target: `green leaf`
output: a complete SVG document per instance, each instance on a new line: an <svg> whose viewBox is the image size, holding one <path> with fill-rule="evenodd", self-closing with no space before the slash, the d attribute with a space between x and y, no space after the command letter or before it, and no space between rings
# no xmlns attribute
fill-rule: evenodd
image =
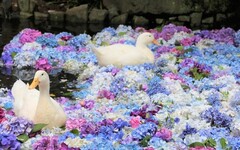
<svg viewBox="0 0 240 150"><path fill-rule="evenodd" d="M204 147L205 145L203 143L199 142L195 142L191 144L190 143L189 147L194 147L199 146Z"/></svg>
<svg viewBox="0 0 240 150"><path fill-rule="evenodd" d="M13 58L15 57L17 53L16 52L12 52L11 55L12 59Z"/></svg>
<svg viewBox="0 0 240 150"><path fill-rule="evenodd" d="M181 85L184 90L190 89L190 87L186 85L182 84Z"/></svg>
<svg viewBox="0 0 240 150"><path fill-rule="evenodd" d="M226 149L227 148L227 144L225 139L223 137L222 139L221 137L220 142L222 149Z"/></svg>
<svg viewBox="0 0 240 150"><path fill-rule="evenodd" d="M182 46L176 46L176 49L179 51L183 51L184 47Z"/></svg>
<svg viewBox="0 0 240 150"><path fill-rule="evenodd" d="M78 136L80 133L77 129L74 129L70 131L72 133Z"/></svg>
<svg viewBox="0 0 240 150"><path fill-rule="evenodd" d="M119 32L118 35L121 36L125 35L127 33L125 32Z"/></svg>
<svg viewBox="0 0 240 150"><path fill-rule="evenodd" d="M151 136L147 135L149 136L144 137L140 142L139 144L143 147L147 147L148 145L149 140L150 142Z"/></svg>
<svg viewBox="0 0 240 150"><path fill-rule="evenodd" d="M67 92L62 94L64 95L62 96L68 97L72 96L72 92Z"/></svg>
<svg viewBox="0 0 240 150"><path fill-rule="evenodd" d="M206 140L205 139L205 143L204 141L205 146L214 147L216 146L216 141L214 139L210 138Z"/></svg>
<svg viewBox="0 0 240 150"><path fill-rule="evenodd" d="M47 124L34 124L34 126L31 132L33 133L38 131L42 130L42 127L43 129L46 125L47 127Z"/></svg>
<svg viewBox="0 0 240 150"><path fill-rule="evenodd" d="M59 39L58 44L62 46L66 45L66 42L62 40L60 40Z"/></svg>
<svg viewBox="0 0 240 150"><path fill-rule="evenodd" d="M108 46L110 44L108 43L103 41L101 44L101 46Z"/></svg>
<svg viewBox="0 0 240 150"><path fill-rule="evenodd" d="M29 139L28 135L24 134L20 134L22 135L17 136L17 140L21 142L25 142Z"/></svg>

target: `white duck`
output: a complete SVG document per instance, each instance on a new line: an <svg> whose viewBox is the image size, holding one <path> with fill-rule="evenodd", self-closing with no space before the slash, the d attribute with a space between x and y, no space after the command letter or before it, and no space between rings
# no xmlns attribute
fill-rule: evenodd
<svg viewBox="0 0 240 150"><path fill-rule="evenodd" d="M35 73L34 79L31 85L27 85L20 80L16 81L13 86L12 89L12 93L15 100L14 103L14 111L17 116L26 118L34 122L35 124L40 123L49 124L45 127L49 128L56 127L60 127L64 125L66 121L67 118L65 112L64 112L62 107L54 100L50 97L49 93L50 89L50 82L48 74L44 71L40 70ZM34 88L39 85L39 91Z"/></svg>
<svg viewBox="0 0 240 150"><path fill-rule="evenodd" d="M157 45L160 45L151 33L146 32L139 35L136 42L136 46L129 45L123 44L114 44L109 46L99 47L97 48L93 47L93 50L97 58L99 66L113 65L118 67L122 67L126 65L134 65L146 63L154 63L154 55L152 51L147 47L148 44L153 43Z"/></svg>

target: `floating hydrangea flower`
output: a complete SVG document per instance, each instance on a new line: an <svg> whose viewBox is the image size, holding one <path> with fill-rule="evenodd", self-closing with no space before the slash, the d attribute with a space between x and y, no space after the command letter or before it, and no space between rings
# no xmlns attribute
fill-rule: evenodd
<svg viewBox="0 0 240 150"><path fill-rule="evenodd" d="M155 133L155 136L167 141L168 141L172 138L172 134L171 130L168 129L164 127L162 128Z"/></svg>
<svg viewBox="0 0 240 150"><path fill-rule="evenodd" d="M82 125L86 123L86 120L84 119L68 119L66 122L66 128L70 130L75 129L79 129L82 127L80 126L84 126Z"/></svg>
<svg viewBox="0 0 240 150"><path fill-rule="evenodd" d="M41 58L37 60L36 63L35 67L36 69L49 71L53 68L52 67L49 62L48 59L45 58Z"/></svg>
<svg viewBox="0 0 240 150"><path fill-rule="evenodd" d="M45 33L41 35L42 36L37 37L36 42L40 43L43 47L56 47L58 46L58 42L57 39L56 39L54 34L49 33Z"/></svg>
<svg viewBox="0 0 240 150"><path fill-rule="evenodd" d="M215 150L215 148L209 147L195 146L197 147L192 147L188 150Z"/></svg>
<svg viewBox="0 0 240 150"><path fill-rule="evenodd" d="M152 123L145 123L147 124L142 124L131 133L132 137L137 140L142 140L144 137L149 136L153 136L156 132L157 128L156 124Z"/></svg>
<svg viewBox="0 0 240 150"><path fill-rule="evenodd" d="M35 41L37 37L41 36L42 34L40 31L32 29L23 29L25 30L21 31L20 35L19 40L22 44L24 44L28 42L31 43L29 42L33 42Z"/></svg>
<svg viewBox="0 0 240 150"><path fill-rule="evenodd" d="M17 136L26 133L24 134L29 134L31 131L33 127L33 123L28 121L28 120L22 118L14 117L12 118L7 122L3 122L0 126L0 131L3 133L13 134Z"/></svg>
<svg viewBox="0 0 240 150"><path fill-rule="evenodd" d="M101 98L106 98L112 100L115 98L114 94L107 90L102 90L98 92L98 97Z"/></svg>
<svg viewBox="0 0 240 150"><path fill-rule="evenodd" d="M223 113L219 112L219 110L215 108L212 107L207 110L203 112L202 111L201 117L206 120L206 121L211 123L212 126L223 127L229 127L231 125L232 119L231 117Z"/></svg>
<svg viewBox="0 0 240 150"><path fill-rule="evenodd" d="M60 149L60 146L57 139L57 136L43 136L42 138L38 140L34 143L33 142L32 148L35 150L40 150L47 149L51 150Z"/></svg>
<svg viewBox="0 0 240 150"><path fill-rule="evenodd" d="M0 107L0 123L1 123L6 120L5 115L5 114L4 110Z"/></svg>
<svg viewBox="0 0 240 150"><path fill-rule="evenodd" d="M130 123L132 128L136 128L141 124L140 120L140 116L136 116L136 117L131 118Z"/></svg>
<svg viewBox="0 0 240 150"><path fill-rule="evenodd" d="M13 134L2 134L1 132L0 137L0 148L3 149L19 150L20 150L20 145L21 145L19 141L18 143L16 136Z"/></svg>

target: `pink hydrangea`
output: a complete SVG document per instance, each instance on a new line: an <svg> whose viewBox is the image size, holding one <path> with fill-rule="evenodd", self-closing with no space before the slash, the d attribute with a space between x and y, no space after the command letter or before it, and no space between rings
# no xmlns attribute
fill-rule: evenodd
<svg viewBox="0 0 240 150"><path fill-rule="evenodd" d="M140 116L138 116L131 118L130 123L130 124L132 128L136 128L141 124L140 120Z"/></svg>
<svg viewBox="0 0 240 150"><path fill-rule="evenodd" d="M42 34L40 31L32 29L26 29L22 31L20 36L19 39L20 43L24 44L29 42L33 42L35 41L37 37L41 36Z"/></svg>
<svg viewBox="0 0 240 150"><path fill-rule="evenodd" d="M181 81L182 85L183 84L185 83L184 79L179 76L178 74L170 73L165 73L164 75L163 73L163 78L169 78L174 80L178 80Z"/></svg>
<svg viewBox="0 0 240 150"><path fill-rule="evenodd" d="M106 98L112 100L114 100L115 97L114 94L107 90L102 90L98 92L98 97L101 98Z"/></svg>
<svg viewBox="0 0 240 150"><path fill-rule="evenodd" d="M41 70L45 70L49 72L50 70L51 72L52 67L49 62L48 59L44 58L40 58L36 61L35 68Z"/></svg>
<svg viewBox="0 0 240 150"><path fill-rule="evenodd" d="M196 147L188 149L191 150L215 150L215 148L209 147L196 146Z"/></svg>
<svg viewBox="0 0 240 150"><path fill-rule="evenodd" d="M185 38L181 40L180 43L184 46L189 46L193 44L193 42L191 38Z"/></svg>
<svg viewBox="0 0 240 150"><path fill-rule="evenodd" d="M66 122L66 128L70 130L75 129L79 129L80 130L82 125L86 123L87 122L86 119L68 119Z"/></svg>
<svg viewBox="0 0 240 150"><path fill-rule="evenodd" d="M167 141L169 141L172 137L172 131L164 127L162 128L155 133L155 136Z"/></svg>

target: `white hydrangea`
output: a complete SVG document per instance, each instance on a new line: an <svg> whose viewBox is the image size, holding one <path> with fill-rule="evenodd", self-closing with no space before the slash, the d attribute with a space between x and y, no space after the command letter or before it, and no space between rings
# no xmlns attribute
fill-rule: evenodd
<svg viewBox="0 0 240 150"><path fill-rule="evenodd" d="M103 72L99 73L96 73L92 82L92 85L90 89L92 94L97 95L98 91L102 89L110 90L110 85L113 79L113 77L111 73Z"/></svg>
<svg viewBox="0 0 240 150"><path fill-rule="evenodd" d="M42 48L41 44L40 44L36 42L32 42L30 43L26 43L20 48L24 51L33 50L42 50Z"/></svg>
<svg viewBox="0 0 240 150"><path fill-rule="evenodd" d="M80 70L81 66L80 68L81 64L76 60L71 59L73 60L69 60L64 63L63 68L64 71L69 73L76 74L80 73L82 71Z"/></svg>
<svg viewBox="0 0 240 150"><path fill-rule="evenodd" d="M85 139L81 139L80 137L74 137L76 138L71 139L73 138L67 138L64 142L65 144L72 148L79 148L85 146L90 143L90 142Z"/></svg>
<svg viewBox="0 0 240 150"><path fill-rule="evenodd" d="M214 45L215 43L215 41L211 39L202 39L195 45L201 50L202 50L206 48L208 48Z"/></svg>
<svg viewBox="0 0 240 150"><path fill-rule="evenodd" d="M29 51L25 51L25 52L18 53L14 58L14 66L15 66L19 69L26 67L35 66L37 58L36 59L35 53Z"/></svg>

